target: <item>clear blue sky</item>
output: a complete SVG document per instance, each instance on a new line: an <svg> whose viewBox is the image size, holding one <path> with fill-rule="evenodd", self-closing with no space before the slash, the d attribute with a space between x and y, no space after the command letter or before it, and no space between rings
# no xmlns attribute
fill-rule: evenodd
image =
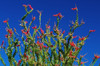
<svg viewBox="0 0 100 66"><path fill-rule="evenodd" d="M75 35L85 36L87 35L89 30L91 29L95 29L97 31L93 33L89 36L89 37L84 46L82 49L81 53L80 54L84 55L86 53L88 54L84 57L90 62L86 63L86 66L87 66L91 63L94 56L94 54L96 54L100 55L100 41L99 43L100 39L100 0L1 0L0 3L0 31L1 29L0 34L0 42L1 44L3 39L4 40L7 42L7 40L5 40L5 38L6 30L5 32L6 24L3 23L3 20L7 20L5 19L9 18L9 23L11 27L13 27L17 28L17 31L21 34L20 30L21 28L19 26L21 18L25 13L24 7L21 5L26 4L31 4L34 9L34 10L29 16L26 20L29 22L31 19L31 15L36 16L36 19L34 23L35 24L39 25L38 24L38 12L37 14L36 10L41 10L42 12L42 26L44 29L45 25L49 19L50 17L50 24L52 28L54 24L55 21L56 23L56 18L52 16L53 14L62 13L63 16L64 14L64 18L60 21L60 27L63 28L61 29L66 31L65 35L66 34L68 33L68 29L69 29L68 25L71 24L72 19L74 22L75 20L76 15L75 11L72 11L71 8L75 7L75 2L77 6L79 11L79 24L83 18L84 22L85 20L85 24L79 28L75 31ZM7 58L4 52L5 51L0 51L0 52L4 58L6 63L9 63L5 60L7 60ZM99 62L100 64L100 59L96 62L98 63L94 66L98 66ZM1 60L0 63L1 65Z"/></svg>

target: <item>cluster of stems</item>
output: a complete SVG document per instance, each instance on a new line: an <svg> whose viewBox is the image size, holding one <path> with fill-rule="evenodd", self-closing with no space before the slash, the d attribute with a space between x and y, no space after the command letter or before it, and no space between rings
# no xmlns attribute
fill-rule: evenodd
<svg viewBox="0 0 100 66"><path fill-rule="evenodd" d="M76 40L76 42L72 39L74 39L78 36L73 36L74 32L76 29L77 28L84 24L84 22L81 22L81 24L79 24L78 19L78 9L72 8L77 11L76 17L76 21L74 22L72 22L72 26L70 26L70 30L68 34L65 37L64 35L65 31L62 32L59 27L59 23L63 16L59 13L53 16L57 18L57 24L54 25L53 31L50 31L50 27L48 22L46 25L46 29L45 33L44 31L41 27L41 13L42 12L38 11L39 15L39 27L35 26L36 27L31 27L32 23L35 22L35 17L32 17L32 21L30 22L28 26L26 26L27 22L26 23L25 19L29 13L30 14L33 10L34 9L30 6L32 5L28 5L31 9L29 12L27 9L27 5L23 5L25 8L26 14L22 17L20 26L24 28L21 30L22 34L23 35L20 35L17 33L15 28L14 27L14 31L10 28L8 20L4 21L7 25L7 29L5 30L9 33L6 36L6 37L8 41L8 45L7 47L2 44L5 42L2 42L1 49L4 49L6 55L7 55L10 66L73 66L75 61L76 63L77 61L77 65L79 66L83 65L84 66L84 62L85 63L88 61L82 62L82 58L85 56L80 56L80 58L77 57L85 42L89 36L91 32L94 32L94 30L89 31L88 35L87 35L84 37L78 37L80 38ZM93 66L95 62L96 62L99 57L100 59L100 57L96 55L93 61L90 65L91 66ZM6 66L6 64L0 54L0 60L1 60L3 65ZM16 60L15 56L17 55L21 58L18 60ZM33 32L31 35L30 28L32 28ZM17 39L19 38L23 39L21 40ZM24 50L24 52L21 51ZM22 45L21 43L22 40Z"/></svg>

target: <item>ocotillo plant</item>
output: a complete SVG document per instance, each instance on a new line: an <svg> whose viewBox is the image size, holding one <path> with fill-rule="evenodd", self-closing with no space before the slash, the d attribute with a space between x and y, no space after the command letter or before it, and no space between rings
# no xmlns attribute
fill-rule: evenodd
<svg viewBox="0 0 100 66"><path fill-rule="evenodd" d="M35 17L36 16L32 17L32 20L27 27L26 23L27 25L27 21L25 21L25 18L33 11L33 7L32 9L31 5L23 5L25 8L26 14L22 17L20 26L24 28L21 30L22 34L23 35L19 35L14 27L14 31L10 28L8 20L2 21L7 24L7 26L6 30L8 34L5 35L8 41L8 47L4 46L4 41L2 41L2 43L0 47L0 49L4 49L5 53L8 57L8 59L10 66L73 66L75 61L76 62L78 63L78 66L84 65L87 61L86 62L82 62L82 57L83 59L84 55L79 58L77 57L85 42L89 36L91 32L95 32L95 30L90 30L88 34L84 37L79 37L79 38L76 43L72 40L74 39L78 36L73 36L74 32L76 29L77 28L84 24L84 22L81 22L79 25L78 16L78 7L72 8L72 10L76 11L76 21L74 22L72 22L72 26L70 26L70 30L68 34L69 35L64 36L65 31L60 31L59 24L60 21L63 17L61 13L60 13L53 15L55 19L56 18L57 18L57 22L54 26L53 31L50 31L50 26L48 22L46 25L46 33L41 27L41 17L42 13L40 11L36 11L39 13L39 27L36 26L32 27L31 26L34 21L35 21ZM97 60L100 56L96 55L95 56L92 63L91 62L90 66L93 66ZM6 64L0 54L0 60L1 60L3 65L6 66ZM19 54L20 59L19 60L18 62L15 57L15 56ZM21 38L23 43L21 46L20 42L22 42L17 38ZM32 34L30 33L30 29L34 30ZM27 10L28 6L30 9L30 11ZM24 53L20 50L24 49ZM24 48L22 48L23 46Z"/></svg>

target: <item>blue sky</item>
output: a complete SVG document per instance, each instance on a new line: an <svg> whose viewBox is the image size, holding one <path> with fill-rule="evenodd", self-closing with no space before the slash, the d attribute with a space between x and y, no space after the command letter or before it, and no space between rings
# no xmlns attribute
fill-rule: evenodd
<svg viewBox="0 0 100 66"><path fill-rule="evenodd" d="M94 54L96 54L100 55L100 44L99 40L100 42L99 36L100 38L100 0L3 0L1 1L0 2L0 31L1 29L0 34L0 43L2 43L2 40L5 40L6 43L8 41L6 40L5 39L6 30L5 32L6 24L3 23L3 20L5 20L9 18L9 23L11 27L13 27L17 28L17 29L20 35L21 33L20 31L21 27L19 27L20 22L21 18L25 13L24 7L21 5L26 4L31 4L34 9L34 11L29 15L28 16L26 20L29 22L31 19L32 15L35 16L36 16L36 20L35 20L34 24L38 25L38 12L37 14L36 10L41 10L42 12L42 26L44 29L45 25L49 19L50 17L50 24L52 28L54 24L55 21L56 23L56 18L51 15L56 14L60 12L63 16L64 15L63 19L60 22L60 23L59 27L63 28L61 29L66 31L65 35L66 34L68 33L68 31L69 27L68 27L71 23L72 19L74 22L76 18L76 12L71 10L71 8L75 7L75 2L77 6L79 11L79 24L83 18L84 22L86 23L75 31L75 35L86 36L88 34L89 30L94 29L97 31L93 33L89 36L89 37L84 46L82 49L81 53L80 54L84 55L86 53L88 54L84 57L90 62L86 63L86 66L88 66L88 63L89 65L94 56ZM4 58L5 59L6 59L5 54L3 51L0 51L0 52ZM98 63L94 66L96 66L100 63L100 59L96 62ZM1 60L0 62L1 64Z"/></svg>

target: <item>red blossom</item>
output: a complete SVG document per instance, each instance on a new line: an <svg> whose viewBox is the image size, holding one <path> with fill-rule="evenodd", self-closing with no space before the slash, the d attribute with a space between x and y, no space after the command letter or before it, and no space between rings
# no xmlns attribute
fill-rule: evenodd
<svg viewBox="0 0 100 66"><path fill-rule="evenodd" d="M97 30L91 30L88 32L95 32Z"/></svg>
<svg viewBox="0 0 100 66"><path fill-rule="evenodd" d="M28 23L26 20L25 23Z"/></svg>
<svg viewBox="0 0 100 66"><path fill-rule="evenodd" d="M30 5L28 5L31 10L33 10L32 6Z"/></svg>
<svg viewBox="0 0 100 66"><path fill-rule="evenodd" d="M38 27L36 26L34 27L32 27L32 29L36 29Z"/></svg>
<svg viewBox="0 0 100 66"><path fill-rule="evenodd" d="M1 46L2 47L4 43L4 41L3 39Z"/></svg>
<svg viewBox="0 0 100 66"><path fill-rule="evenodd" d="M63 61L65 59L62 57L60 57L60 60Z"/></svg>
<svg viewBox="0 0 100 66"><path fill-rule="evenodd" d="M85 62L81 62L81 64L87 63L89 61Z"/></svg>
<svg viewBox="0 0 100 66"><path fill-rule="evenodd" d="M44 34L44 30L43 32L42 28L40 28L41 33Z"/></svg>
<svg viewBox="0 0 100 66"><path fill-rule="evenodd" d="M28 56L26 56L27 59L25 60L28 60Z"/></svg>
<svg viewBox="0 0 100 66"><path fill-rule="evenodd" d="M75 56L68 56L75 59L77 57Z"/></svg>
<svg viewBox="0 0 100 66"><path fill-rule="evenodd" d="M47 48L47 46L45 45L43 45L43 48Z"/></svg>
<svg viewBox="0 0 100 66"><path fill-rule="evenodd" d="M28 29L25 33L24 31L25 35L29 34L30 29Z"/></svg>
<svg viewBox="0 0 100 66"><path fill-rule="evenodd" d="M85 39L85 37L80 38L79 36L79 39L80 41Z"/></svg>
<svg viewBox="0 0 100 66"><path fill-rule="evenodd" d="M66 33L65 32L65 30L64 30L62 34Z"/></svg>
<svg viewBox="0 0 100 66"><path fill-rule="evenodd" d="M48 29L50 29L50 26L45 27Z"/></svg>
<svg viewBox="0 0 100 66"><path fill-rule="evenodd" d="M57 17L59 16L60 18L64 17L60 14L62 13L59 13L52 16Z"/></svg>
<svg viewBox="0 0 100 66"><path fill-rule="evenodd" d="M15 45L18 47L21 45L19 44L20 45Z"/></svg>
<svg viewBox="0 0 100 66"><path fill-rule="evenodd" d="M17 65L19 66L21 62L21 60L19 60Z"/></svg>
<svg viewBox="0 0 100 66"><path fill-rule="evenodd" d="M77 51L79 48L80 47L75 47L75 51Z"/></svg>
<svg viewBox="0 0 100 66"><path fill-rule="evenodd" d="M100 56L96 55L93 56L97 59L100 58Z"/></svg>
<svg viewBox="0 0 100 66"><path fill-rule="evenodd" d="M57 17L58 17L58 14L56 14L52 16Z"/></svg>
<svg viewBox="0 0 100 66"><path fill-rule="evenodd" d="M53 45L50 46L53 47Z"/></svg>
<svg viewBox="0 0 100 66"><path fill-rule="evenodd" d="M40 48L41 51L43 44L44 43L41 43L38 41L37 40L37 44Z"/></svg>
<svg viewBox="0 0 100 66"><path fill-rule="evenodd" d="M32 20L34 21L36 19L34 15L34 18L32 15Z"/></svg>
<svg viewBox="0 0 100 66"><path fill-rule="evenodd" d="M7 32L11 34L13 33L11 29L7 29Z"/></svg>
<svg viewBox="0 0 100 66"><path fill-rule="evenodd" d="M23 29L21 31L23 34L25 30Z"/></svg>
<svg viewBox="0 0 100 66"><path fill-rule="evenodd" d="M22 5L26 8L28 6L24 4Z"/></svg>
<svg viewBox="0 0 100 66"><path fill-rule="evenodd" d="M6 23L9 21L7 20L2 21L5 23Z"/></svg>
<svg viewBox="0 0 100 66"><path fill-rule="evenodd" d="M70 9L74 10L77 10L77 7L73 8Z"/></svg>
<svg viewBox="0 0 100 66"><path fill-rule="evenodd" d="M27 56L25 52L24 55L25 58Z"/></svg>
<svg viewBox="0 0 100 66"><path fill-rule="evenodd" d="M6 33L5 38L8 38L8 35Z"/></svg>
<svg viewBox="0 0 100 66"><path fill-rule="evenodd" d="M76 38L78 36L73 36L73 38Z"/></svg>
<svg viewBox="0 0 100 66"><path fill-rule="evenodd" d="M74 51L70 50L69 55L72 56L72 52Z"/></svg>
<svg viewBox="0 0 100 66"><path fill-rule="evenodd" d="M70 45L73 47L77 46L75 45L74 42L70 42Z"/></svg>

